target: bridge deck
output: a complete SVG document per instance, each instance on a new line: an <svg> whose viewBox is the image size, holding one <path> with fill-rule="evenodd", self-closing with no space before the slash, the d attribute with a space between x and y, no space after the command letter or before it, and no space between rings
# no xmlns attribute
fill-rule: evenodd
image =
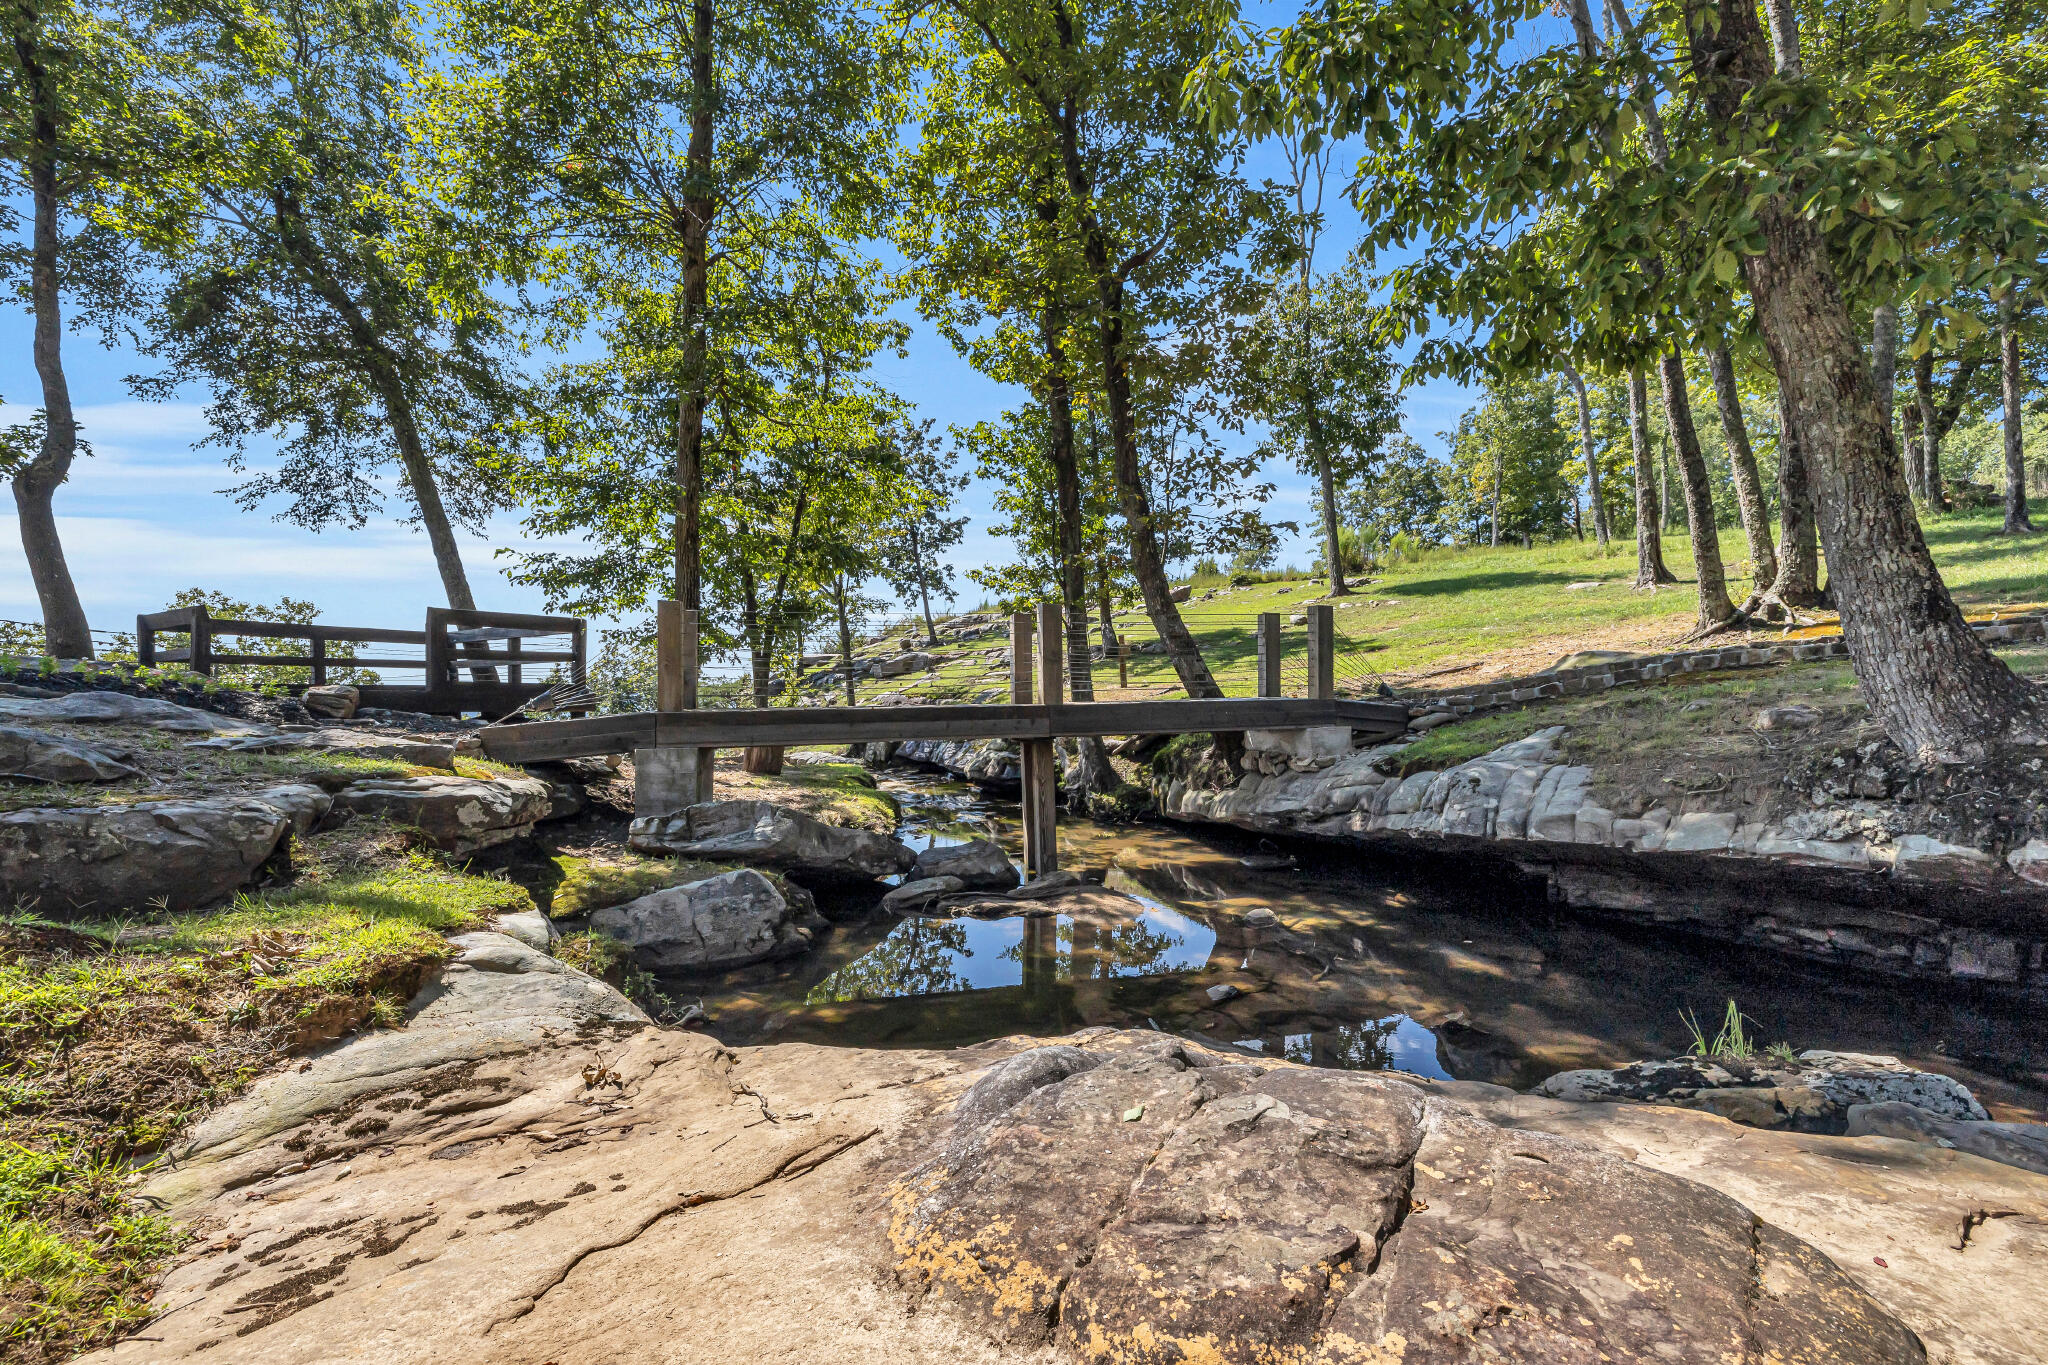
<svg viewBox="0 0 2048 1365"><path fill-rule="evenodd" d="M993 738L1029 740L1059 737L1181 733L1345 726L1373 737L1396 738L1407 729L1406 705L1389 701L1270 697L1037 704L980 704L875 708L823 707L647 712L491 727L479 732L488 757L513 764L663 747L710 748Z"/></svg>

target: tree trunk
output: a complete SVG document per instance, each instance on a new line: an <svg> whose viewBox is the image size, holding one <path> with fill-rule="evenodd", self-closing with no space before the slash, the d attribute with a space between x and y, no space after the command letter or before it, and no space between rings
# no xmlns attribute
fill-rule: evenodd
<svg viewBox="0 0 2048 1365"><path fill-rule="evenodd" d="M1312 449L1319 479L1321 510L1326 546L1326 561L1331 597L1350 595L1342 564L1340 528L1333 466L1323 442L1321 418L1310 397L1307 415L1307 436Z"/></svg>
<svg viewBox="0 0 2048 1365"><path fill-rule="evenodd" d="M687 610L701 610L701 524L703 432L707 393L707 313L710 228L716 209L712 168L716 95L713 45L715 16L713 0L692 0L692 105L686 149L686 190L676 228L683 251L683 313L680 327L684 344L679 389L673 540L675 598Z"/></svg>
<svg viewBox="0 0 2048 1365"><path fill-rule="evenodd" d="M437 479L424 447L404 384L387 355L373 351L367 361L385 407L406 479L427 535L449 607L461 610L477 609L448 514L439 492Z"/></svg>
<svg viewBox="0 0 2048 1365"><path fill-rule="evenodd" d="M1896 743L1922 761L1976 761L2005 738L2037 739L2036 693L1976 638L1949 594L1922 537L1872 380L1824 244L1812 222L1779 197L1757 206L1763 252L1741 259L1758 321L1813 473L1821 534L1850 656L1869 705ZM1708 109L1733 137L1747 97L1771 75L1751 0L1718 0L1718 4L1691 3L1685 11L1686 34Z"/></svg>
<svg viewBox="0 0 2048 1365"><path fill-rule="evenodd" d="M1795 421L1781 387L1779 401L1780 428L1779 471L1780 532L1777 551L1778 573L1767 592L1787 608L1831 606L1831 597L1820 588L1817 531L1807 461Z"/></svg>
<svg viewBox="0 0 2048 1365"><path fill-rule="evenodd" d="M1629 374L1630 432L1635 471L1636 533L1638 556L1638 573L1634 589L1653 591L1658 585L1677 581L1665 565L1661 550L1661 513L1649 445L1646 384L1640 367L1635 367Z"/></svg>
<svg viewBox="0 0 2048 1365"><path fill-rule="evenodd" d="M1923 458L1924 444L1921 434L1921 408L1916 390L1915 399L1902 407L1901 442L1909 490L1915 498L1923 498L1926 484Z"/></svg>
<svg viewBox="0 0 2048 1365"><path fill-rule="evenodd" d="M1062 605L1066 656L1065 665L1071 697L1076 701L1093 700L1088 641L1087 567L1083 548L1081 484L1073 431L1071 382L1063 343L1064 321L1058 306L1050 303L1041 312L1041 340L1046 362L1045 403L1050 437L1047 455L1054 476L1055 548L1056 569Z"/></svg>
<svg viewBox="0 0 2048 1365"><path fill-rule="evenodd" d="M1595 445L1587 386L1575 367L1567 359L1563 365L1563 372L1575 391L1577 403L1580 438L1587 471L1588 492L1596 538L1603 555L1609 547L1610 531L1600 485L1601 472ZM1575 24L1585 21L1584 0L1579 0L1574 10ZM1582 47L1585 36L1582 32Z"/></svg>
<svg viewBox="0 0 2048 1365"><path fill-rule="evenodd" d="M1688 526L1698 581L1699 624L1704 627L1722 624L1735 616L1735 606L1728 597L1709 476L1693 422L1683 361L1674 351L1660 359L1660 375L1670 437L1678 458Z"/></svg>
<svg viewBox="0 0 2048 1365"><path fill-rule="evenodd" d="M2005 471L2003 534L2030 534L2035 530L2028 514L2022 434L2022 402L2023 396L2021 358L2014 297L2010 291L1999 302L1999 329L2003 418L2003 447Z"/></svg>
<svg viewBox="0 0 2048 1365"><path fill-rule="evenodd" d="M1131 567L1151 621L1190 699L1221 698L1222 694L1175 605L1139 459L1124 337L1124 286L1109 258L1108 244L1091 208L1080 213L1084 252L1096 285L1098 337L1110 422L1112 468L1121 512L1130 538ZM1079 203L1088 204L1088 187L1070 120L1062 128L1070 189Z"/></svg>
<svg viewBox="0 0 2048 1365"><path fill-rule="evenodd" d="M858 705L857 684L855 676L854 645L849 613L845 574L835 575L835 602L844 690L848 706Z"/></svg>
<svg viewBox="0 0 2048 1365"><path fill-rule="evenodd" d="M918 533L918 517L914 514L906 523L906 534L909 541L912 569L917 586L922 615L926 628L926 647L935 647L938 643L935 624L930 607L923 553Z"/></svg>
<svg viewBox="0 0 2048 1365"><path fill-rule="evenodd" d="M1504 454L1496 447L1491 473L1490 506L1490 548L1498 548L1500 541L1500 520L1501 486L1504 479Z"/></svg>
<svg viewBox="0 0 2048 1365"><path fill-rule="evenodd" d="M30 87L37 159L29 167L34 214L30 286L34 321L32 350L43 398L44 431L37 455L15 473L12 483L24 551L40 604L47 654L62 658L91 658L94 652L89 625L67 564L54 515L54 492L66 481L77 451L77 426L61 356L62 323L58 263L58 196L51 144L57 138L55 93L33 44L18 30L14 42Z"/></svg>
<svg viewBox="0 0 2048 1365"><path fill-rule="evenodd" d="M1895 399L1899 322L1896 305L1886 303L1874 307L1872 323L1871 363L1872 382L1881 406L1884 425L1895 446L1897 442L1896 403Z"/></svg>
<svg viewBox="0 0 2048 1365"><path fill-rule="evenodd" d="M1777 580L1777 563L1771 540L1771 529L1758 468L1747 432L1731 355L1725 345L1714 347L1709 354L1718 408L1730 459L1739 511L1752 561L1752 582L1761 589Z"/></svg>

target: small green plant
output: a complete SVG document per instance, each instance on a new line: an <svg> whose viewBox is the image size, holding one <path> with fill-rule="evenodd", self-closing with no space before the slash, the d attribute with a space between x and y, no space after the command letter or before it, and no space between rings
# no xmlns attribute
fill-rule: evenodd
<svg viewBox="0 0 2048 1365"><path fill-rule="evenodd" d="M39 671L46 677L55 675L58 671L58 661L54 656L46 655L41 658L39 665Z"/></svg>
<svg viewBox="0 0 2048 1365"><path fill-rule="evenodd" d="M1734 1000L1729 999L1720 1029L1710 1042L1697 1016L1688 1011L1680 1011L1680 1017L1693 1038L1688 1054L1707 1058L1724 1058L1742 1061L1754 1061L1761 1050L1745 1028L1745 1020ZM1779 1044L1783 1048L1789 1053L1789 1045Z"/></svg>

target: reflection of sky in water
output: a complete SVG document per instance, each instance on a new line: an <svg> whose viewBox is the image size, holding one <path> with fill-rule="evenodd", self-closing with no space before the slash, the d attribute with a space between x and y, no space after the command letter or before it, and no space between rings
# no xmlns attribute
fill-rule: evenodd
<svg viewBox="0 0 2048 1365"><path fill-rule="evenodd" d="M1023 985L1028 954L1042 955L1054 979L1064 981L1158 975L1202 969L1208 961L1216 936L1212 929L1165 906L1149 905L1128 920L1109 922L1063 916L1034 922L1044 928L1039 934L1027 934L1031 919L908 919L895 926L879 945L831 974L810 991L806 1003L915 996Z"/></svg>
<svg viewBox="0 0 2048 1365"><path fill-rule="evenodd" d="M1453 1079L1439 1061L1436 1035L1406 1015L1397 1014L1331 1029L1286 1034L1275 1040L1257 1037L1234 1040L1234 1046L1252 1053L1277 1056L1302 1064L1365 1070L1393 1070L1440 1079Z"/></svg>

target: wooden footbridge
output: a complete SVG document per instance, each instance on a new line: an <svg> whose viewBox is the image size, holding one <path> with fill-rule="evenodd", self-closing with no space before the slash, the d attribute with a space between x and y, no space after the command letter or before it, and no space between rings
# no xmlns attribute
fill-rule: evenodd
<svg viewBox="0 0 2048 1365"><path fill-rule="evenodd" d="M636 769L636 805L641 815L664 814L711 798L712 757L718 749L925 740L1013 739L1021 742L1026 872L1036 875L1055 869L1056 738L1345 727L1373 738L1395 738L1407 728L1408 709L1395 701L1339 699L1334 691L1334 625L1328 605L1308 606L1308 697L1282 697L1279 616L1262 617L1257 634L1259 693L1257 697L1099 702L1066 702L1062 610L1056 603L1012 615L1009 703L873 707L791 706L749 710L697 709L698 652L695 613L665 601L657 609L658 690L656 711L488 727L480 733L486 755L515 764L632 751Z"/></svg>

